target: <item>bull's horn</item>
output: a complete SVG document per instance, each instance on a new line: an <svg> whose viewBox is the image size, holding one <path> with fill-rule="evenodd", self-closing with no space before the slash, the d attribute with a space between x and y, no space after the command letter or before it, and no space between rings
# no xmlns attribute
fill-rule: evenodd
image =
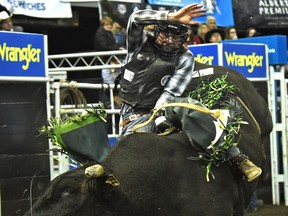
<svg viewBox="0 0 288 216"><path fill-rule="evenodd" d="M91 178L96 178L102 176L104 173L104 169L101 165L97 164L86 168L85 171L85 173L86 177Z"/></svg>

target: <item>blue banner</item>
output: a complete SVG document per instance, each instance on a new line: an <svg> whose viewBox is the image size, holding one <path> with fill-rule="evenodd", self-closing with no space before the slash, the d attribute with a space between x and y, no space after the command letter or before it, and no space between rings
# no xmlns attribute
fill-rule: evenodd
<svg viewBox="0 0 288 216"><path fill-rule="evenodd" d="M228 44L223 44L223 66L231 68L239 72L248 78L267 78L267 70L268 72L267 63L266 50L265 45L249 44L230 44L226 43Z"/></svg>
<svg viewBox="0 0 288 216"><path fill-rule="evenodd" d="M11 32L6 32L2 31L0 34L0 76L14 76L37 77L46 77L45 68L45 60L44 39L44 35L36 34L21 33Z"/></svg>
<svg viewBox="0 0 288 216"><path fill-rule="evenodd" d="M269 36L254 37L248 38L243 38L235 40L224 40L223 43L240 43L265 44L268 46L269 60L269 64L272 65L283 65L287 64L287 36L283 35L271 35Z"/></svg>
<svg viewBox="0 0 288 216"><path fill-rule="evenodd" d="M148 0L148 3L151 4L167 6L174 6L183 7L190 4L195 3L199 3L202 1L200 0Z"/></svg>
<svg viewBox="0 0 288 216"><path fill-rule="evenodd" d="M251 79L253 78L262 79L266 79L268 76L268 67L267 50L265 44L257 44L223 43L225 44L219 43L220 44L212 43L214 44L193 45L189 46L189 50L193 53L195 61L205 64L210 65L220 65L231 68L239 72L247 78Z"/></svg>
<svg viewBox="0 0 288 216"><path fill-rule="evenodd" d="M179 7L183 7L193 3L201 4L206 8L207 12L206 11L207 16L210 15L215 17L217 24L217 26L225 27L230 26L234 26L234 19L232 5L232 0L221 0L223 1L217 0L148 0L149 4L156 5L168 6ZM201 23L205 23L206 21L206 16L202 17L200 17L196 19L193 19L198 21Z"/></svg>
<svg viewBox="0 0 288 216"><path fill-rule="evenodd" d="M219 49L218 44L207 44L203 45L195 45L189 46L189 50L193 53L195 61L205 64L212 65L218 65L220 64L218 55L218 51Z"/></svg>

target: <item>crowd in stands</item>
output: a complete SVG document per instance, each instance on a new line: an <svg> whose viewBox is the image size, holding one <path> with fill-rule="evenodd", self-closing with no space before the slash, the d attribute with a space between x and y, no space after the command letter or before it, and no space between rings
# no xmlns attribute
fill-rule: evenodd
<svg viewBox="0 0 288 216"><path fill-rule="evenodd" d="M228 27L224 28L220 28L217 24L215 17L211 16L207 16L206 23L201 23L197 26L192 26L189 30L186 45L192 45L210 43L218 43L224 40L231 40L238 39L237 29L233 26ZM95 35L94 45L95 51L107 51L112 50L125 49L126 45L126 29L120 25L117 21L113 21L111 17L105 16L101 21L101 25L98 29ZM251 27L246 30L244 37L253 37L262 35L253 27ZM154 25L145 26L145 30L148 31L153 32L154 28Z"/></svg>
<svg viewBox="0 0 288 216"><path fill-rule="evenodd" d="M188 35L186 45L192 45L210 43L218 43L224 40L231 40L238 39L237 29L233 25L225 28L221 28L217 25L215 17L211 16L207 16L206 23L200 23L196 26L191 26L188 32ZM125 31L125 27L122 27L117 21L113 22L111 18L107 17L104 17L99 28L99 29L103 28L103 22L106 20L110 20L110 29L106 30L111 32L104 36L107 43L107 47L99 37L99 30L97 32L95 38L95 50L104 51L110 50L125 49L126 35ZM254 27L250 27L244 32L242 37L253 37L262 35ZM148 31L153 32L154 28L154 25L145 26L145 30ZM114 34L114 42L109 41L110 36L106 36L109 34ZM103 47L99 49L99 45ZM112 46L115 49L111 49Z"/></svg>

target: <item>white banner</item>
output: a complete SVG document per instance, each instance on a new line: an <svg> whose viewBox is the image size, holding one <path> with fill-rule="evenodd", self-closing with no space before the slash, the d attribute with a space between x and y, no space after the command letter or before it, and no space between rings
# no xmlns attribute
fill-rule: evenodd
<svg viewBox="0 0 288 216"><path fill-rule="evenodd" d="M0 3L3 5L14 14L40 18L71 18L72 16L71 6L69 2L60 2L60 0L0 0Z"/></svg>

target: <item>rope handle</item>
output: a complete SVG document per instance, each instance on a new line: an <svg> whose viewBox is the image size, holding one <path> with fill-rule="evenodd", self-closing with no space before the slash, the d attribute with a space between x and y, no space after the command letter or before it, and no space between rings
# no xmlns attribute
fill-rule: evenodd
<svg viewBox="0 0 288 216"><path fill-rule="evenodd" d="M205 107L189 103L167 103L154 110L152 115L151 116L147 121L134 126L132 129L133 132L137 132L135 131L140 128L145 126L155 119L157 113L162 109L168 107L182 107L190 109L197 110L197 111L212 115L215 119L218 119L220 117L221 113L221 111L219 110L211 110Z"/></svg>

